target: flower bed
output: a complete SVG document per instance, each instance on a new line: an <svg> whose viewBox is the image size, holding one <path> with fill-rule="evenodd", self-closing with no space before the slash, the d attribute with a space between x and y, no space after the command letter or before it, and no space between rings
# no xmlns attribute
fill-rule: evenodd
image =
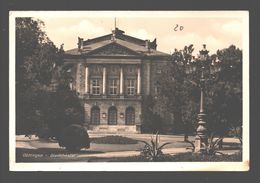
<svg viewBox="0 0 260 183"><path fill-rule="evenodd" d="M91 138L91 143L102 144L137 144L138 142L137 140L126 137L121 136L111 135L112 136L99 137L95 138Z"/></svg>

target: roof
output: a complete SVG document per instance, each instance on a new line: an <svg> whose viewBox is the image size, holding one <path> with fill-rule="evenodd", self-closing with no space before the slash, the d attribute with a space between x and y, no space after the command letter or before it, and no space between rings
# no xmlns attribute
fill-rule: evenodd
<svg viewBox="0 0 260 183"><path fill-rule="evenodd" d="M152 42L148 40L144 40L140 39L127 35L124 34L124 31L121 30L117 28L111 32L113 33L109 34L95 38L86 40L85 41L81 38L78 38L78 48L76 48L69 50L65 51L66 56L67 55L86 55L84 56L91 55L97 55L101 54L101 51L107 48L112 48L112 46L117 47L125 51L116 53L112 51L110 51L114 53L109 53L109 55L114 55L114 56L118 54L125 56L129 55L148 56L170 56L169 54L161 52L157 50L156 51L157 46L156 39ZM100 49L100 54L99 52Z"/></svg>

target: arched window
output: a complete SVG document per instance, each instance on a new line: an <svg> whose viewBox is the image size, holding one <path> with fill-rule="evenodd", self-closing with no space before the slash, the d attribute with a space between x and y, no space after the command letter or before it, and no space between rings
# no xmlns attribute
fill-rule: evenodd
<svg viewBox="0 0 260 183"><path fill-rule="evenodd" d="M91 124L97 125L100 124L100 111L99 107L95 106L93 108L92 106L91 113Z"/></svg>
<svg viewBox="0 0 260 183"><path fill-rule="evenodd" d="M125 117L126 115L125 120L126 125L134 125L135 123L135 111L133 107L128 107L125 112Z"/></svg>
<svg viewBox="0 0 260 183"><path fill-rule="evenodd" d="M110 107L108 110L108 125L116 125L117 123L117 111L116 107Z"/></svg>

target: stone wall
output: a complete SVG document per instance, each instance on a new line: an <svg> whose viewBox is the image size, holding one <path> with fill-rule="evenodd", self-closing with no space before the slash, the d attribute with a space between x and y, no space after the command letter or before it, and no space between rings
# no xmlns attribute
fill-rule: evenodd
<svg viewBox="0 0 260 183"><path fill-rule="evenodd" d="M159 61L155 61L151 62L151 84L150 82L151 88L150 93L153 98L155 102L153 109L154 112L159 114L162 119L163 123L163 129L164 127L166 132L167 131L173 130L169 128L172 128L174 125L174 118L173 114L169 113L168 108L167 110L166 99L162 96L160 96L158 92L159 88L157 88L157 84L155 83L159 82L160 76L165 71L168 64L168 61L163 61L157 60Z"/></svg>
<svg viewBox="0 0 260 183"><path fill-rule="evenodd" d="M150 93L153 97L154 96L157 94L156 91L156 81L157 83L159 78L160 80L160 75L164 72L166 67L167 67L168 62L167 61L157 60L153 60L155 61L151 62L151 81L150 85L151 85Z"/></svg>
<svg viewBox="0 0 260 183"><path fill-rule="evenodd" d="M75 87L77 92L81 95L83 95L85 90L85 68L84 64L80 63L77 63L76 70L75 75L76 73Z"/></svg>
<svg viewBox="0 0 260 183"><path fill-rule="evenodd" d="M150 88L151 72L151 64L149 60L143 60L142 68L141 81L141 93L144 95L149 95L150 93Z"/></svg>
<svg viewBox="0 0 260 183"><path fill-rule="evenodd" d="M85 124L88 125L90 124L90 118L91 108L96 105L100 108L100 126L107 125L108 117L108 108L114 105L117 109L117 116L118 114L117 126L125 125L125 111L127 107L132 106L135 110L135 120L136 124L142 124L141 113L142 101L137 99L115 98L113 99L103 98L95 99L93 98L87 99L84 97L85 89L85 67L84 63L77 63L74 68L76 72L73 72L75 80L74 87L81 97L85 110ZM145 96L151 95L153 99L156 99L155 106L153 107L153 111L161 116L163 120L163 125L169 126L173 125L174 116L167 111L167 106L165 106L165 102L158 94L156 83L160 75L165 71L165 67L167 67L168 61L158 60L142 60L141 69L141 94ZM124 113L124 117L120 117L120 113ZM102 116L105 112L106 116L104 119ZM109 68L106 73L109 75ZM102 89L102 81L100 85ZM126 93L126 88L124 88L124 89ZM88 71L91 72L91 69ZM123 71L126 72L127 70ZM126 76L123 77L126 78Z"/></svg>

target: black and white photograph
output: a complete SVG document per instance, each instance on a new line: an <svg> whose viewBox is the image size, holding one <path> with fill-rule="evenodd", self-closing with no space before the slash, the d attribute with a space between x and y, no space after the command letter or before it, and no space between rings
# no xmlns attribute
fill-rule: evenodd
<svg viewBox="0 0 260 183"><path fill-rule="evenodd" d="M10 171L249 171L249 165L249 16L248 11L9 11L9 18L9 136L9 155Z"/></svg>

